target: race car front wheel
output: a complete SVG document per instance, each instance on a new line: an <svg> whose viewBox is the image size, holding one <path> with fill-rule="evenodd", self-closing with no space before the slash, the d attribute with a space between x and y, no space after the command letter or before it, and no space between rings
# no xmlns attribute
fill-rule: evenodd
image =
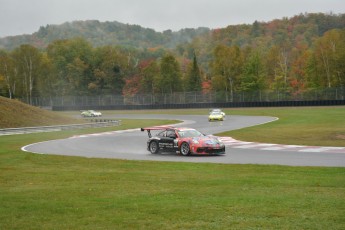
<svg viewBox="0 0 345 230"><path fill-rule="evenodd" d="M188 143L184 142L181 144L180 151L180 153L185 156L189 155L190 153L190 147Z"/></svg>
<svg viewBox="0 0 345 230"><path fill-rule="evenodd" d="M149 148L150 152L153 154L154 154L158 153L159 149L158 147L158 143L156 141L152 141L151 143L150 141Z"/></svg>

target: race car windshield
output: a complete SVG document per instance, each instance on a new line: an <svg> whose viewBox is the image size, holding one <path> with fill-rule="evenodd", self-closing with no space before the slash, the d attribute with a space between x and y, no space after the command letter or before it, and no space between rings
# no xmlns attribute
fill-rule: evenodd
<svg viewBox="0 0 345 230"><path fill-rule="evenodd" d="M184 130L182 131L178 131L179 136L184 138L185 137L196 137L203 136L203 134L196 130Z"/></svg>

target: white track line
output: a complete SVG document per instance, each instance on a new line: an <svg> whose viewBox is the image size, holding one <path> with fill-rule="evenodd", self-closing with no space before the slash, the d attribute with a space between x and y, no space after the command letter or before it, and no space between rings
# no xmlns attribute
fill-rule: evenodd
<svg viewBox="0 0 345 230"><path fill-rule="evenodd" d="M309 152L316 152L345 153L345 147L335 147L315 146L311 146L293 145L289 145L273 144L265 143L245 142L239 141L230 137L218 137L225 145L231 147L231 148L244 149L252 149L263 150L276 151L280 150L285 151Z"/></svg>

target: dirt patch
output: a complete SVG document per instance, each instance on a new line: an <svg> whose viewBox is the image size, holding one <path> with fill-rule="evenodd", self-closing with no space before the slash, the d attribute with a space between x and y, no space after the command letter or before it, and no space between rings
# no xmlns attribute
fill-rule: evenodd
<svg viewBox="0 0 345 230"><path fill-rule="evenodd" d="M345 134L338 134L334 137L336 137L336 139L345 140Z"/></svg>

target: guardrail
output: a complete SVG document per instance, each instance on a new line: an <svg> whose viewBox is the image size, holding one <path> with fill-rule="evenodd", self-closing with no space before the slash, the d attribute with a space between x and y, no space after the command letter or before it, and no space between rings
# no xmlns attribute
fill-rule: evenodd
<svg viewBox="0 0 345 230"><path fill-rule="evenodd" d="M4 129L0 129L0 136L5 135L25 134L30 133L49 132L67 130L80 129L91 128L106 127L117 126L121 125L121 120L104 120L103 118L103 121L98 121L91 123L79 124L65 125L47 126L31 127L11 128Z"/></svg>

